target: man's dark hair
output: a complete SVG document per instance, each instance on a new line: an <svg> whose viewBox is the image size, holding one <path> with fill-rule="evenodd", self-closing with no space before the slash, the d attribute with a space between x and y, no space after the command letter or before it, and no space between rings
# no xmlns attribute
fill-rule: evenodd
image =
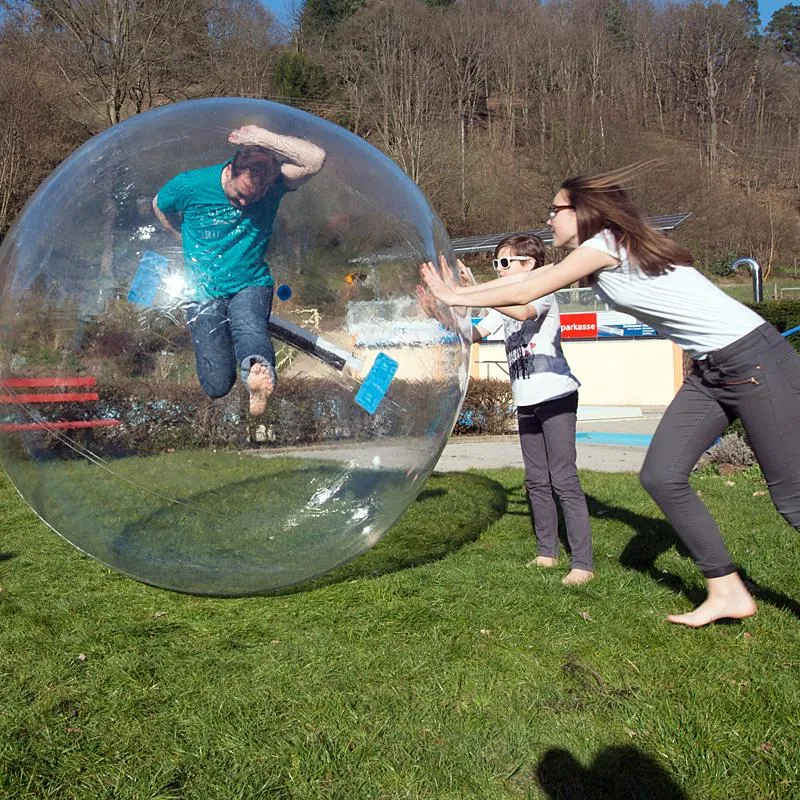
<svg viewBox="0 0 800 800"><path fill-rule="evenodd" d="M262 182L273 177L280 169L280 162L273 152L261 146L253 145L239 147L231 161L231 174L234 178L247 171L255 181Z"/></svg>

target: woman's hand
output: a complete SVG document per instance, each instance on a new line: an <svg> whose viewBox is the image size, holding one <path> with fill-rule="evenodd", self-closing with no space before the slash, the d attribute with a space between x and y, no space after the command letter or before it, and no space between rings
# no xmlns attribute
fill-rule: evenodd
<svg viewBox="0 0 800 800"><path fill-rule="evenodd" d="M445 257L441 254L439 269L430 261L420 266L421 277L429 292L441 302L449 306L459 305L459 288L455 283L452 277Z"/></svg>
<svg viewBox="0 0 800 800"><path fill-rule="evenodd" d="M416 290L416 297L419 304L423 311L430 317L438 319L439 315L437 307L437 301L432 295L428 293L424 286L420 285L417 285Z"/></svg>

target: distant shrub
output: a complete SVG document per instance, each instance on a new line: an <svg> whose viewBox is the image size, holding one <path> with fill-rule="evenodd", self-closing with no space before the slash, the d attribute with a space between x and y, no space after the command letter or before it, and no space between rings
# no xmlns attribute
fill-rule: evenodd
<svg viewBox="0 0 800 800"><path fill-rule="evenodd" d="M778 331L782 333L800 325L800 301L794 300L775 300L758 304L750 303L745 304L758 313L767 321L774 325ZM800 351L800 333L788 337L788 340L795 350Z"/></svg>
<svg viewBox="0 0 800 800"><path fill-rule="evenodd" d="M512 428L516 413L509 381L492 379L470 381L462 408L454 429L453 434L485 434L496 435L508 433Z"/></svg>
<svg viewBox="0 0 800 800"><path fill-rule="evenodd" d="M737 433L731 432L724 435L708 452L707 463L726 464L736 467L749 467L756 463L755 455L745 439Z"/></svg>
<svg viewBox="0 0 800 800"><path fill-rule="evenodd" d="M735 273L732 267L733 262L736 260L736 254L728 252L728 254L711 259L697 264L698 267L708 274L718 278L722 278L729 277Z"/></svg>

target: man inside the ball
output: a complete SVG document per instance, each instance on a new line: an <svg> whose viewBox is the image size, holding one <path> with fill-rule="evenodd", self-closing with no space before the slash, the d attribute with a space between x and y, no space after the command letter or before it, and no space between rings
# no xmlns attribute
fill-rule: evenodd
<svg viewBox="0 0 800 800"><path fill-rule="evenodd" d="M187 284L187 314L199 382L211 399L226 396L235 383L237 371L248 390L250 414L262 415L276 384L275 353L268 328L275 284L266 258L280 202L286 193L295 190L323 168L327 154L322 148L301 138L279 134L251 124L231 131L227 141L239 147L230 161L179 173L162 186L153 200L153 210L160 223L181 240Z"/></svg>

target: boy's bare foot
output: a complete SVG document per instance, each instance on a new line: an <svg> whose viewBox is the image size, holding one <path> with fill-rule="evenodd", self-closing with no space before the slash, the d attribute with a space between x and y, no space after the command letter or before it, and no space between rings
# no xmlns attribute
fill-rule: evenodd
<svg viewBox="0 0 800 800"><path fill-rule="evenodd" d="M562 584L569 586L575 586L585 584L594 578L594 573L591 571L580 569L572 569L562 580Z"/></svg>
<svg viewBox="0 0 800 800"><path fill-rule="evenodd" d="M723 577L707 579L708 591L708 597L702 604L692 611L684 614L667 616L668 621L689 627L697 628L722 619L743 619L756 615L757 607L752 597L744 585L737 572Z"/></svg>
<svg viewBox="0 0 800 800"><path fill-rule="evenodd" d="M251 367L247 379L247 386L250 396L250 404L249 408L251 416L259 416L266 410L267 402L274 389L274 381L271 370L266 366L260 362L255 362Z"/></svg>
<svg viewBox="0 0 800 800"><path fill-rule="evenodd" d="M528 562L527 562L526 566L536 566L540 567L547 568L555 567L558 563L558 559L553 557L537 556L536 558Z"/></svg>

